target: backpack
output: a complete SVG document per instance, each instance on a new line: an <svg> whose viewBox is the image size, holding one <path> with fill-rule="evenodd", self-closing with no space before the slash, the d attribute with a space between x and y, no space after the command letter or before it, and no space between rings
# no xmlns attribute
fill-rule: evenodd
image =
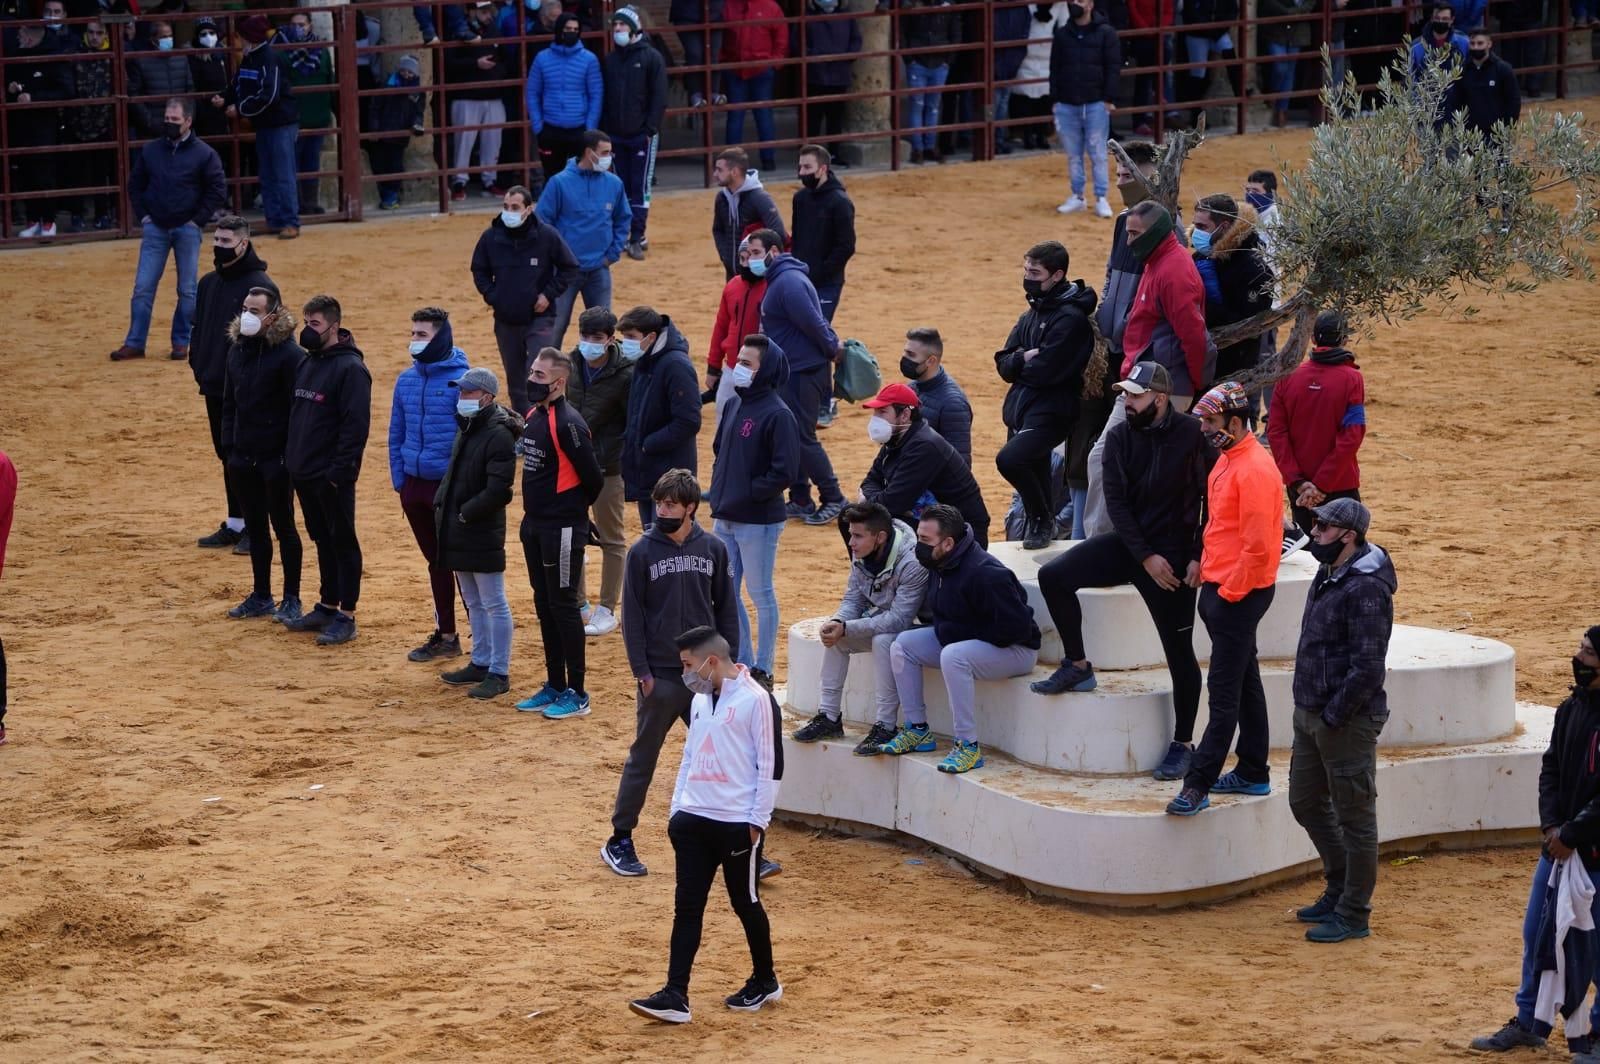
<svg viewBox="0 0 1600 1064"><path fill-rule="evenodd" d="M834 397L854 403L876 396L882 386L882 375L876 359L861 341L853 339L845 339L843 356L836 365L834 371Z"/></svg>

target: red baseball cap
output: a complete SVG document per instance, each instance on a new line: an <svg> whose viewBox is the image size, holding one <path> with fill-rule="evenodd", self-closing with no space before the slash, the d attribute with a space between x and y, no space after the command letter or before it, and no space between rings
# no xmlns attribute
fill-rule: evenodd
<svg viewBox="0 0 1600 1064"><path fill-rule="evenodd" d="M865 408L876 409L892 406L906 406L920 408L920 398L915 390L906 384L896 382L883 387L875 397L860 404Z"/></svg>

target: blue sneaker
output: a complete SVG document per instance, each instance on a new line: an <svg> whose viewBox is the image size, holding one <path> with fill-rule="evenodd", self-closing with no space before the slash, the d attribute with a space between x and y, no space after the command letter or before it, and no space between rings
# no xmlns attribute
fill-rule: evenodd
<svg viewBox="0 0 1600 1064"><path fill-rule="evenodd" d="M1271 793L1271 782L1253 782L1244 779L1236 771L1223 774L1211 788L1213 793L1226 794L1237 794L1253 796L1264 796Z"/></svg>
<svg viewBox="0 0 1600 1064"><path fill-rule="evenodd" d="M590 696L586 693L579 693L569 688L560 694L557 700L543 709L543 715L548 719L557 720L585 716L590 713Z"/></svg>
<svg viewBox="0 0 1600 1064"><path fill-rule="evenodd" d="M1036 693L1051 695L1055 695L1067 692L1087 692L1096 688L1098 683L1091 665L1081 668L1069 661L1062 664L1048 678L1030 683L1030 689Z"/></svg>
<svg viewBox="0 0 1600 1064"><path fill-rule="evenodd" d="M545 683L535 695L515 703L515 710L527 712L537 712L541 711L557 702L564 692Z"/></svg>
<svg viewBox="0 0 1600 1064"><path fill-rule="evenodd" d="M1194 788L1184 788L1176 798L1169 802L1165 809L1166 814L1180 816L1193 816L1209 806L1209 796Z"/></svg>

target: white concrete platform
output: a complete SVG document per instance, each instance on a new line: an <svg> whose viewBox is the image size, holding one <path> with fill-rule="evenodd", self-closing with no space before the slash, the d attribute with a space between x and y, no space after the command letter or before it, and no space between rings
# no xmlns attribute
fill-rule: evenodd
<svg viewBox="0 0 1600 1064"><path fill-rule="evenodd" d="M1165 661L1155 627L1138 593L1130 584L1104 589L1084 589L1079 592L1085 653L1097 669L1130 669L1161 665ZM1302 612L1318 563L1303 551L1282 560L1272 604L1258 627L1258 652L1263 659L1292 657L1297 646ZM1038 569L1073 548L1076 541L1055 541L1040 551L1024 551L1017 541L992 544L989 550L1016 574L1025 591L1042 635L1040 662L1053 665L1061 663L1061 643L1038 585ZM1197 655L1203 661L1209 657L1210 643L1204 624L1195 619L1194 642Z"/></svg>
<svg viewBox="0 0 1600 1064"><path fill-rule="evenodd" d="M1100 774L1147 772L1159 764L1171 739L1174 719L1169 672L1162 668L1123 671L1097 670L1099 686L1093 692L1046 696L1033 693L1027 684L1050 673L1043 665L1027 678L979 683L977 713L980 742L1028 764L1066 772ZM1514 656L1510 646L1482 637L1397 625L1391 639L1386 686L1392 714L1381 739L1383 746L1400 747L1484 742L1508 735L1516 726ZM787 706L809 718L818 710L823 649L816 636L822 617L792 625L789 640ZM1293 663L1264 662L1263 681L1268 700L1272 746L1286 749L1291 743ZM868 655L855 655L841 700L845 721L869 726L874 718L873 669ZM929 669L925 685L930 722L937 732L950 733L951 722L945 688L936 670ZM1206 696L1202 693L1196 738L1207 720Z"/></svg>
<svg viewBox="0 0 1600 1064"><path fill-rule="evenodd" d="M1229 896L1305 870L1316 854L1287 806L1287 754L1273 755L1273 794L1257 798L1214 796L1211 808L1192 818L1165 816L1164 807L1180 786L1143 777L1082 777L1025 765L989 748L987 765L957 777L936 772L948 741L934 754L864 758L850 753L863 729L850 727L844 740L805 745L785 739L785 774L778 801L780 812L845 830L882 829L921 839L995 875L1015 877L1032 889L1099 904L1122 906L1177 906ZM1544 706L1516 704L1517 731L1503 740L1383 752L1378 773L1380 834L1383 842L1487 841L1536 829L1537 776L1555 711ZM792 713L786 721L786 735L804 720Z"/></svg>

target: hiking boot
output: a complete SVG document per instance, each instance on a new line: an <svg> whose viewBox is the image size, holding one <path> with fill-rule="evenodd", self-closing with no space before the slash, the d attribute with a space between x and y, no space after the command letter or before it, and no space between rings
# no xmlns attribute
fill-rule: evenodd
<svg viewBox="0 0 1600 1064"><path fill-rule="evenodd" d="M659 1021L674 1024L684 1024L690 1022L691 1014L687 1000L684 996L669 988L664 988L648 997L628 1002L630 1010L639 1015Z"/></svg>
<svg viewBox="0 0 1600 1064"><path fill-rule="evenodd" d="M1022 542L1023 549L1030 551L1044 549L1051 544L1052 519L1029 518L1026 523L1024 536Z"/></svg>
<svg viewBox="0 0 1600 1064"><path fill-rule="evenodd" d="M422 645L410 651L407 656L409 661L422 663L449 657L455 657L461 655L461 646L459 634L444 635L436 629Z"/></svg>
<svg viewBox="0 0 1600 1064"><path fill-rule="evenodd" d="M287 626L291 622L297 621L303 617L303 609L299 597L285 597L279 604L273 615L274 621Z"/></svg>
<svg viewBox="0 0 1600 1064"><path fill-rule="evenodd" d="M1311 942L1328 944L1368 937L1370 933L1370 927L1353 925L1343 917L1335 914L1331 918L1308 929L1304 937Z"/></svg>
<svg viewBox="0 0 1600 1064"><path fill-rule="evenodd" d="M251 538L248 531L241 533L237 542L233 545L232 552L235 555L239 555L248 556L251 551Z"/></svg>
<svg viewBox="0 0 1600 1064"><path fill-rule="evenodd" d="M514 708L519 711L530 712L541 712L546 708L554 704L564 692L546 682L537 693L516 703Z"/></svg>
<svg viewBox="0 0 1600 1064"><path fill-rule="evenodd" d="M561 694L557 701L543 708L543 715L546 719L559 720L589 715L591 710L590 697L587 693L577 692L569 688Z"/></svg>
<svg viewBox="0 0 1600 1064"><path fill-rule="evenodd" d="M823 504L814 512L803 518L805 524L812 526L821 526L835 524L845 505L842 499Z"/></svg>
<svg viewBox="0 0 1600 1064"><path fill-rule="evenodd" d="M1166 814L1178 816L1193 816L1209 806L1209 796L1196 788L1184 788L1176 798L1169 802L1165 809Z"/></svg>
<svg viewBox="0 0 1600 1064"><path fill-rule="evenodd" d="M766 880L781 874L782 866L778 861L764 856L760 863L757 874L759 880Z"/></svg>
<svg viewBox="0 0 1600 1064"><path fill-rule="evenodd" d="M1055 695L1067 692L1087 692L1096 688L1097 681L1091 664L1081 667L1069 661L1062 664L1047 678L1030 684L1030 689L1036 693L1048 695Z"/></svg>
<svg viewBox="0 0 1600 1064"><path fill-rule="evenodd" d="M286 629L296 632L320 631L333 622L339 615L337 610L324 605L319 602L309 614L305 614L297 620L284 622Z"/></svg>
<svg viewBox="0 0 1600 1064"><path fill-rule="evenodd" d="M1317 924L1325 922L1335 915L1338 897L1325 891L1314 903L1296 910L1296 917L1298 921L1310 924Z"/></svg>
<svg viewBox="0 0 1600 1064"><path fill-rule="evenodd" d="M1263 781L1259 782L1243 779L1236 770L1222 775L1211 788L1211 793L1228 794L1238 794L1252 796L1264 796L1271 793L1270 782Z"/></svg>
<svg viewBox="0 0 1600 1064"><path fill-rule="evenodd" d="M982 766L985 762L980 745L976 742L966 742L958 739L953 742L951 749L943 760L937 766L938 771L949 774L960 774Z"/></svg>
<svg viewBox="0 0 1600 1064"><path fill-rule="evenodd" d="M1474 1050L1492 1052L1505 1052L1515 1048L1541 1048L1545 1046L1546 1040L1521 1025L1517 1018L1513 1017L1499 1030L1491 1035L1474 1038L1468 1046Z"/></svg>
<svg viewBox="0 0 1600 1064"><path fill-rule="evenodd" d="M114 362L141 359L145 358L145 353L143 349L122 345L110 354L110 360Z"/></svg>
<svg viewBox="0 0 1600 1064"><path fill-rule="evenodd" d="M812 743L827 738L841 738L843 734L842 721L833 719L820 712L807 723L794 732L791 737L794 741L802 743Z"/></svg>
<svg viewBox="0 0 1600 1064"><path fill-rule="evenodd" d="M473 686L483 681L490 675L487 667L470 663L458 669L444 672L440 674L440 679L449 686Z"/></svg>
<svg viewBox="0 0 1600 1064"><path fill-rule="evenodd" d="M1160 781L1172 781L1184 779L1192 764L1194 752L1192 744L1173 741L1162 761L1152 773L1153 778Z"/></svg>
<svg viewBox="0 0 1600 1064"><path fill-rule="evenodd" d="M880 752L889 755L901 755L914 752L930 752L935 750L937 745L927 724L913 725L907 722L899 729L891 740L881 746Z"/></svg>
<svg viewBox="0 0 1600 1064"><path fill-rule="evenodd" d="M725 1003L728 1008L739 1011L753 1012L759 1010L764 1004L780 1001L783 995L782 987L776 979L761 982L751 977L740 991L726 998Z"/></svg>
<svg viewBox="0 0 1600 1064"><path fill-rule="evenodd" d="M864 739L854 747L853 753L857 756L877 756L883 752L882 747L893 740L896 734L896 730L893 726L880 723L875 723Z"/></svg>
<svg viewBox="0 0 1600 1064"><path fill-rule="evenodd" d="M357 634L357 626L354 618L343 614L337 614L322 630L315 642L321 646L341 645L354 639Z"/></svg>
<svg viewBox="0 0 1600 1064"><path fill-rule="evenodd" d="M252 593L238 605L228 610L228 617L235 619L251 619L269 616L274 613L275 605L270 595L263 595Z"/></svg>
<svg viewBox="0 0 1600 1064"><path fill-rule="evenodd" d="M786 504L785 515L787 520L804 520L816 512L816 507L810 503L800 503L791 501Z"/></svg>
<svg viewBox="0 0 1600 1064"><path fill-rule="evenodd" d="M219 525L217 530L207 536L197 539L197 546L201 548L212 549L228 548L234 546L242 538L242 532L231 529L225 521Z"/></svg>
<svg viewBox="0 0 1600 1064"><path fill-rule="evenodd" d="M774 686L774 682L772 676L765 670L753 667L750 671L750 676L770 694L773 690Z"/></svg>
<svg viewBox="0 0 1600 1064"><path fill-rule="evenodd" d="M637 857L631 837L624 836L611 838L602 848L601 853L602 860L616 874L626 877L638 877L647 875L647 868Z"/></svg>
<svg viewBox="0 0 1600 1064"><path fill-rule="evenodd" d="M596 606L593 610L590 617L585 619L584 631L587 637L600 637L615 631L618 626L618 620L613 611L603 606Z"/></svg>
<svg viewBox="0 0 1600 1064"><path fill-rule="evenodd" d="M469 697L485 700L491 699L510 692L509 676L490 672L482 680L468 691Z"/></svg>

